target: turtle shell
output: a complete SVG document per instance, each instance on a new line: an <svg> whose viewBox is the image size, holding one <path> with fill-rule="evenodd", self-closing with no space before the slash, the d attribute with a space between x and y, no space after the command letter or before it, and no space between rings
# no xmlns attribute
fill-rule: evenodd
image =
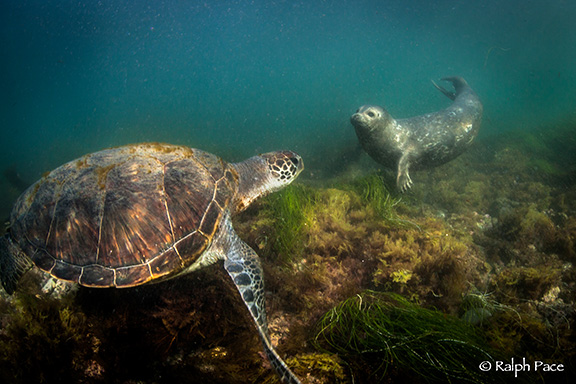
<svg viewBox="0 0 576 384"><path fill-rule="evenodd" d="M20 197L12 211L11 222L11 236L38 267L58 278L94 287L128 287L142 284L154 279L165 278L177 273L196 262L211 242L232 198L237 191L238 175L235 169L215 155L186 147L152 143L132 145L99 151L68 163L47 174Z"/></svg>

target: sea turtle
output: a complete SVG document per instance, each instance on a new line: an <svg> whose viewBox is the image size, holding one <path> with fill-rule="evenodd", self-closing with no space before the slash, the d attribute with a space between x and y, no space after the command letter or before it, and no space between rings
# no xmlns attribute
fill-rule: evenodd
<svg viewBox="0 0 576 384"><path fill-rule="evenodd" d="M278 151L252 157L242 162L231 164L210 153L182 146L154 143L144 143L103 150L72 161L52 171L30 187L19 197L11 213L9 233L0 238L0 279L6 292L12 294L22 274L34 264L59 279L75 282L87 287L132 287L171 278L223 260L224 267L232 279L257 326L265 351L273 366L285 383L299 383L298 379L290 370L272 346L268 333L263 290L263 274L258 255L235 234L230 217L246 208L257 198L282 188L291 183L304 168L300 155L290 151Z"/></svg>

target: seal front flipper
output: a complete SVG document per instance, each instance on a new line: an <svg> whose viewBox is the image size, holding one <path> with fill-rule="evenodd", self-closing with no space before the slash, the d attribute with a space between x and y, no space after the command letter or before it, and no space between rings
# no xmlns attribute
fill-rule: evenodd
<svg viewBox="0 0 576 384"><path fill-rule="evenodd" d="M397 178L397 186L399 190L403 193L412 187L413 183L410 177L409 172L410 161L411 153L410 151L406 151L400 158L398 163Z"/></svg>

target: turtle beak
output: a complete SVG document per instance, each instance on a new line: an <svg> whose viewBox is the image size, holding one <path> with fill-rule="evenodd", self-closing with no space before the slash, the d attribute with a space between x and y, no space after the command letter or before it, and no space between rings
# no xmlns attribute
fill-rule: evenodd
<svg viewBox="0 0 576 384"><path fill-rule="evenodd" d="M304 163L302 158L297 153L290 151L286 151L286 156L287 154L288 159L296 169L293 177L296 178L304 169Z"/></svg>

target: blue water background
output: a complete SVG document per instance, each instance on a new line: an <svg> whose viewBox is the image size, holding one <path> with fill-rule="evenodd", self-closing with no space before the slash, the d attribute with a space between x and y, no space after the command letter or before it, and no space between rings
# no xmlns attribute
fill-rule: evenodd
<svg viewBox="0 0 576 384"><path fill-rule="evenodd" d="M325 160L342 167L340 152L356 145L356 139L348 117L362 104L373 103L383 105L396 117L407 117L447 107L449 100L432 87L430 80L453 74L464 76L485 102L485 118L481 138L515 129L534 129L564 120L576 111L576 2L559 0L475 1L340 0L330 1L133 1L8 0L0 2L0 166L16 170L24 180L33 181L46 171L87 152L133 142L160 141L204 148L233 161L262 152L284 148L296 150L308 160L309 175L314 175L314 165ZM0 210L4 214L13 200L6 194ZM6 180L0 180L0 189L6 186Z"/></svg>

